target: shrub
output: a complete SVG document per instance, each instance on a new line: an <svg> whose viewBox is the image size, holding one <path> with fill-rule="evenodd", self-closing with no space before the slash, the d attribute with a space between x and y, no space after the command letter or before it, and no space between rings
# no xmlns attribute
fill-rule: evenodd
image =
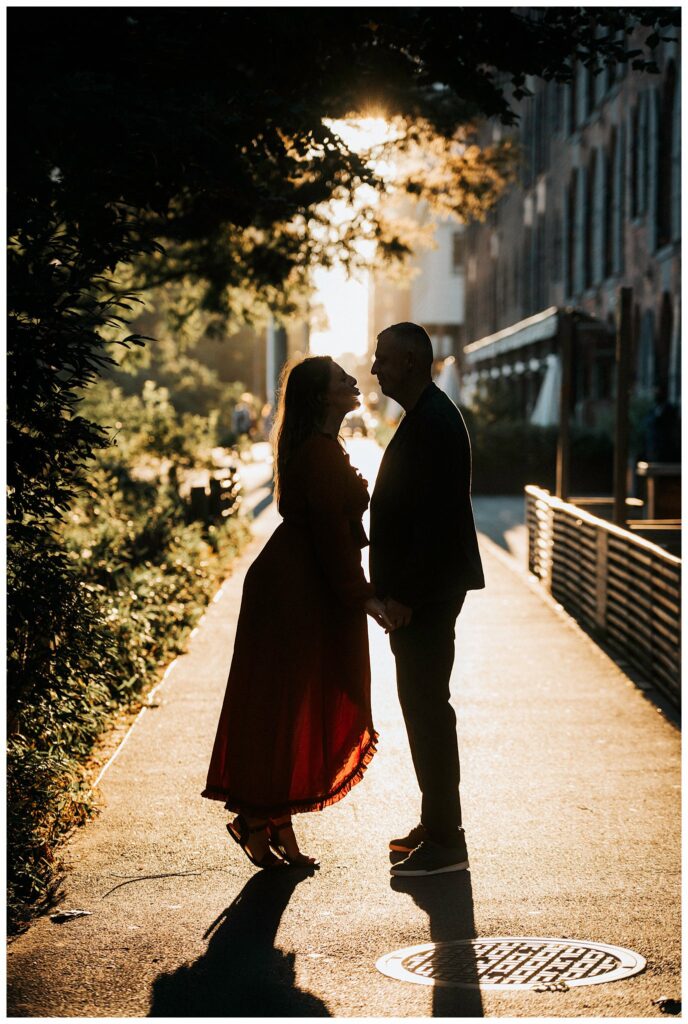
<svg viewBox="0 0 688 1024"><path fill-rule="evenodd" d="M235 514L213 526L186 522L186 508L166 474L160 471L160 451L171 451L173 465L203 464L205 432L193 417L195 430L187 430L189 417L176 414L160 389L122 401L122 394L100 392L97 385L90 406L116 410L129 426L117 444L94 458L88 476L39 559L30 557L37 547L30 523L11 539L12 557L8 559L8 630L14 639L8 650L8 799L9 927L16 932L38 911L49 907L59 893L61 873L57 849L67 831L85 820L92 811L84 765L95 743L119 708L135 708L142 693L157 681L164 666L184 648L190 631L250 533L247 523ZM157 469L147 480L136 476L136 460L152 458Z"/></svg>
<svg viewBox="0 0 688 1024"><path fill-rule="evenodd" d="M466 418L471 438L473 466L473 478L472 489L475 494L519 494L527 484L536 484L551 491L555 485L556 471L557 427L539 427L523 421L505 421L485 423L468 413ZM571 432L570 489L571 494L611 494L613 465L613 448L611 439L607 435L573 427Z"/></svg>

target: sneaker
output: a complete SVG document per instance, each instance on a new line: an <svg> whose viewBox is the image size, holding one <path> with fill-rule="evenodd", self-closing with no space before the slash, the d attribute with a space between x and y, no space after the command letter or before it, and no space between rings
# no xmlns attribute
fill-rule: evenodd
<svg viewBox="0 0 688 1024"><path fill-rule="evenodd" d="M416 849L427 836L425 828L421 823L412 829L407 835L401 838L390 841L389 846L390 850L396 852L409 853Z"/></svg>
<svg viewBox="0 0 688 1024"><path fill-rule="evenodd" d="M442 846L429 840L425 840L401 862L390 869L392 875L403 877L410 877L436 874L456 871L465 869L469 867L468 857L465 843L456 848Z"/></svg>

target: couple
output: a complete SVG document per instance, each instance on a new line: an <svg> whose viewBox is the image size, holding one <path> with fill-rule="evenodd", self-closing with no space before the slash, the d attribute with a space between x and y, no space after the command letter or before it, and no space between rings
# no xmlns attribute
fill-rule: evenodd
<svg viewBox="0 0 688 1024"><path fill-rule="evenodd" d="M372 370L383 393L401 405L406 413L383 456L372 498L337 440L343 417L360 404L356 381L329 357L310 357L293 367L284 380L275 425L275 491L282 522L247 572L228 682L203 797L224 801L226 809L239 814L226 827L253 863L262 868L283 867L285 863L317 868L317 860L300 852L291 821L292 813L320 810L340 800L361 778L375 751L377 736L371 717L367 613L388 632L396 664L398 691L422 799L420 822L389 848L405 858L391 868L395 876L430 875L468 867L459 796L459 767L455 715L450 703L449 680L454 657L455 622L468 590L485 586L470 501L470 445L464 422L456 406L432 382L432 346L426 331L418 325L402 322L380 332ZM362 571L360 549L368 543L361 520L370 500L370 584Z"/></svg>

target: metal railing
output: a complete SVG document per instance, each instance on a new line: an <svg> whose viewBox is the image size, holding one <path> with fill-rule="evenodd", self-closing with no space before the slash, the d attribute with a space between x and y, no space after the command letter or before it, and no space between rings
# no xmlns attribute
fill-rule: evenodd
<svg viewBox="0 0 688 1024"><path fill-rule="evenodd" d="M568 612L676 705L680 707L680 666L681 560L650 541L558 498L533 485L525 487L529 569Z"/></svg>

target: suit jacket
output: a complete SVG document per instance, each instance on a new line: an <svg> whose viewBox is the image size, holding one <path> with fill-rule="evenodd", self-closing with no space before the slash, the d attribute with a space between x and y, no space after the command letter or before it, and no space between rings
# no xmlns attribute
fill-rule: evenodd
<svg viewBox="0 0 688 1024"><path fill-rule="evenodd" d="M456 405L432 382L420 396L416 405L406 414L388 445L381 463L370 505L370 566L371 580L379 597L391 597L413 608L454 597L467 590L484 588L485 583L474 523L470 494L471 476L471 456L469 436L462 416Z"/></svg>

